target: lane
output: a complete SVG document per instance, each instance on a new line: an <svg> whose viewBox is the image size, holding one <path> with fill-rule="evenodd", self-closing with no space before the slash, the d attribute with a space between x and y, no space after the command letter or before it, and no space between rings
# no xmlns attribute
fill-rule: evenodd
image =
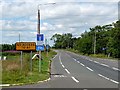
<svg viewBox="0 0 120 90"><path fill-rule="evenodd" d="M70 56L64 52L62 52L61 55L62 62L70 72L71 74L71 76L73 76L79 81L78 86L82 88L117 88L118 86L118 84L112 82L101 77L97 74L90 68L87 66L87 67L83 64L79 63L76 61L77 59L70 58L72 57Z"/></svg>
<svg viewBox="0 0 120 90"><path fill-rule="evenodd" d="M97 63L109 66L111 68L117 68L118 71L120 71L120 68L118 67L118 63L120 63L120 61L116 60L110 60L112 59L107 60L109 59L104 59L91 57L80 55L78 55L72 52L67 51L67 53L77 55L75 56L79 56L84 59L95 62L96 63Z"/></svg>
<svg viewBox="0 0 120 90"><path fill-rule="evenodd" d="M118 74L120 74L120 72L116 70L114 70L107 65L106 64L102 64L96 61L94 61L94 62L89 60L85 60L85 59L80 57L80 56L70 53L66 53L68 54L72 57L70 58L73 58L77 60L78 61L79 61L83 64L89 67L93 70L96 72L94 73L102 74L104 76L109 77L109 78L118 82ZM115 67L114 69L116 69Z"/></svg>

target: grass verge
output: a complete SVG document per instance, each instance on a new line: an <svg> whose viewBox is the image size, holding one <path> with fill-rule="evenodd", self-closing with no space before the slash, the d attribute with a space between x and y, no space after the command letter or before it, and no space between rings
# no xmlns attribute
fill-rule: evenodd
<svg viewBox="0 0 120 90"><path fill-rule="evenodd" d="M93 55L95 54L89 54L91 55L81 53L77 50L71 49L65 49L68 51L73 52L77 54L88 56L95 58L110 59L111 61L111 59L114 60L119 60L116 58L108 57L107 55L101 54L97 54Z"/></svg>
<svg viewBox="0 0 120 90"><path fill-rule="evenodd" d="M50 76L50 68L49 70L51 58L55 56L54 55L57 53L53 51L51 51L47 54L49 55L46 55L46 52L42 52L42 56L43 60L41 62L41 72L39 72L39 60L37 59L33 60L32 63L32 73L30 70L30 53L23 53L23 64L22 71L21 70L20 57L21 56L17 54L15 57L17 59L6 60L2 60L2 84L17 84L22 83L26 84L35 83L39 81L42 81L48 79Z"/></svg>

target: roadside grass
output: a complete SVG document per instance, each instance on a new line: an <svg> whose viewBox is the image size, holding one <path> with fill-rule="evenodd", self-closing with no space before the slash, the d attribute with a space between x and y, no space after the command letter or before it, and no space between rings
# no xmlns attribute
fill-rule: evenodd
<svg viewBox="0 0 120 90"><path fill-rule="evenodd" d="M111 59L114 60L119 60L119 59L106 56L108 55L100 54L89 54L91 55L81 53L77 50L71 49L65 49L68 51L74 52L74 53L82 55L89 56L95 58L110 59L111 61Z"/></svg>
<svg viewBox="0 0 120 90"><path fill-rule="evenodd" d="M15 58L17 59L6 60L2 60L2 84L17 84L22 83L27 84L36 83L36 82L45 80L49 78L50 76L50 71L49 66L50 68L50 62L51 60L50 59L57 53L51 50L48 54L48 56L46 56L46 52L42 52L42 56L43 60L41 62L41 72L39 72L39 61L38 59L34 59L32 63L33 64L32 67L32 73L30 70L30 53L23 53L23 65L22 70L21 72L20 56L21 55L16 55Z"/></svg>

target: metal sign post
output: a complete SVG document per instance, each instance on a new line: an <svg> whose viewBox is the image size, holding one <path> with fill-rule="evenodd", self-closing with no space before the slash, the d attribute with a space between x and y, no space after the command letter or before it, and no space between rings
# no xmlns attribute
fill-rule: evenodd
<svg viewBox="0 0 120 90"><path fill-rule="evenodd" d="M41 56L42 58L41 54L43 54L40 52L44 50L43 39L44 41L44 35L42 34L37 34L37 41L36 50L39 51L39 72L41 72Z"/></svg>
<svg viewBox="0 0 120 90"><path fill-rule="evenodd" d="M22 57L23 52L21 50L21 55L20 59L21 65L21 71L22 73L23 61L23 55Z"/></svg>
<svg viewBox="0 0 120 90"><path fill-rule="evenodd" d="M41 51L39 51L39 72L41 72Z"/></svg>
<svg viewBox="0 0 120 90"><path fill-rule="evenodd" d="M21 69L20 72L22 72L23 64L23 51L31 51L30 60L30 71L32 71L32 51L35 51L36 49L36 43L34 42L16 42L16 50L21 52L20 61L21 65Z"/></svg>
<svg viewBox="0 0 120 90"><path fill-rule="evenodd" d="M30 57L30 70L32 73L32 52L31 50Z"/></svg>

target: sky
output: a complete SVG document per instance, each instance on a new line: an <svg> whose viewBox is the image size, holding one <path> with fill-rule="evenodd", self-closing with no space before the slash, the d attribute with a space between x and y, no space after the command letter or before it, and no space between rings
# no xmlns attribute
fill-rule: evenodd
<svg viewBox="0 0 120 90"><path fill-rule="evenodd" d="M57 34L72 33L73 37L80 37L80 35L86 31L89 31L89 28L92 28L96 26L97 25L102 25L111 24L112 22L116 22L118 19L118 4L119 0L100 0L102 1L96 0L62 0L64 1L58 0L0 0L0 8L1 6L0 13L0 43L7 44L13 44L19 41L19 34L20 36L20 41L23 42L36 42L37 38L37 15L38 7L40 10L40 23L41 21L40 29L40 33L43 34L44 34L44 36L48 41L47 43L51 45L51 46L54 44L52 40L49 39L53 36L53 35L57 33Z"/></svg>

